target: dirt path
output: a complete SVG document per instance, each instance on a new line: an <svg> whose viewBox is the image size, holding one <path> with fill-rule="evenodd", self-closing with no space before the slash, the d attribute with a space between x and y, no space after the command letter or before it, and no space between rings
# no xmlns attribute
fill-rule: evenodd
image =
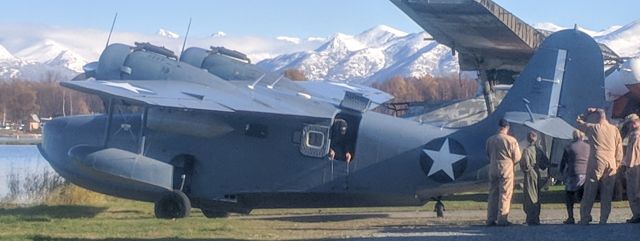
<svg viewBox="0 0 640 241"><path fill-rule="evenodd" d="M453 211L445 213L445 218L436 218L434 214L429 212L394 212L372 213L348 213L321 215L251 216L235 218L242 219L285 222L290 223L290 228L278 228L284 232L290 232L291 237L308 237L313 238L326 235L332 238L321 238L316 240L481 240L601 240L640 240L640 224L624 224L625 220L629 217L629 211L625 208L618 208L613 210L608 225L565 225L561 223L566 217L566 211L558 209L543 210L541 215L542 225L536 226L523 225L525 217L521 210L513 210L510 219L515 224L508 227L487 227L483 225L486 214L484 210L462 211ZM593 209L594 220L599 218L599 209Z"/></svg>

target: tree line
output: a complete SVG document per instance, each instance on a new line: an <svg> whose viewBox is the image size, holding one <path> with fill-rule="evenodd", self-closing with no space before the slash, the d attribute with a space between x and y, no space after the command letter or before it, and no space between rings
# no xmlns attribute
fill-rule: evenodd
<svg viewBox="0 0 640 241"><path fill-rule="evenodd" d="M26 123L30 118L31 114L36 114L40 117L54 117L68 115L87 114L91 113L102 112L104 108L102 101L96 96L88 95L59 86L59 81L50 79L46 81L36 82L21 80L13 80L0 82L0 121L5 115L7 122L20 123Z"/></svg>
<svg viewBox="0 0 640 241"><path fill-rule="evenodd" d="M434 77L430 76L416 77L406 77L396 76L387 81L374 83L372 87L379 89L395 96L394 102L410 102L439 101L465 99L476 96L478 86L475 80L460 79L456 77Z"/></svg>

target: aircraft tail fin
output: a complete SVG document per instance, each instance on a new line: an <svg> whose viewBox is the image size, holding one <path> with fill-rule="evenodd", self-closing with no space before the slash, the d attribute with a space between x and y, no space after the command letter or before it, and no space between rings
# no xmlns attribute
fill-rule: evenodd
<svg viewBox="0 0 640 241"><path fill-rule="evenodd" d="M516 81L513 86L496 111L484 120L468 128L475 132L488 132L487 136L494 133L500 119L504 118L511 122L523 124L553 137L564 139L570 139L576 117L589 107L608 108L605 98L603 56L597 43L590 36L580 31L571 29L555 33L547 38L538 49Z"/></svg>

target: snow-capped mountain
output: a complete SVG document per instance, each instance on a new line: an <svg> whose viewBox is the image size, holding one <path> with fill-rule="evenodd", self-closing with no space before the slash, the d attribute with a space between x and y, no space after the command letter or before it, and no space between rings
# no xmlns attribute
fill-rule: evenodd
<svg viewBox="0 0 640 241"><path fill-rule="evenodd" d="M54 76L67 79L72 77L82 71L82 67L88 62L84 57L74 52L69 48L52 40L44 39L45 40L35 42L30 46L20 50L13 55L5 48L0 46L0 80L5 79L17 79L44 80Z"/></svg>
<svg viewBox="0 0 640 241"><path fill-rule="evenodd" d="M0 46L0 61L3 61L15 59L15 57L5 48L1 45Z"/></svg>
<svg viewBox="0 0 640 241"><path fill-rule="evenodd" d="M311 79L326 79L336 81L345 81L361 83L367 83L378 80L385 80L395 75L412 76L423 76L425 72L439 75L450 75L458 72L457 61L446 47L439 45L433 41L424 41L430 36L425 33L408 34L384 25L380 25L365 31L355 36L339 33L315 50L282 55L272 59L262 61L257 64L266 69L277 71L282 71L288 69L300 69Z"/></svg>
<svg viewBox="0 0 640 241"><path fill-rule="evenodd" d="M177 34L168 30L163 29L159 29L157 33L160 36L169 38L174 39L176 39L180 37L181 36Z"/></svg>
<svg viewBox="0 0 640 241"><path fill-rule="evenodd" d="M431 36L426 33L407 34L387 26L382 25L370 29L354 36L339 33L315 50L282 55L275 58L261 61L258 65L268 70L281 71L288 69L298 69L304 71L308 79L325 79L335 81L344 81L369 84L374 82L383 81L395 76L407 76L418 77L429 75L438 77L445 76L457 75L459 71L457 57L452 55L450 49L433 41L424 41ZM607 45L623 57L640 56L640 20L624 26L613 26L600 31L595 31L579 28L594 37L597 41ZM533 26L544 31L554 32L567 28L550 23L540 23Z"/></svg>
<svg viewBox="0 0 640 241"><path fill-rule="evenodd" d="M597 41L605 44L611 48L619 54L624 57L640 56L640 20L636 21L623 27L620 27L614 31L602 36L596 37Z"/></svg>
<svg viewBox="0 0 640 241"><path fill-rule="evenodd" d="M21 50L14 55L17 57L28 62L42 63L53 66L65 67L76 72L81 72L83 67L88 61L78 54L73 52L67 47L61 44L51 40L46 39L36 43L30 47Z"/></svg>

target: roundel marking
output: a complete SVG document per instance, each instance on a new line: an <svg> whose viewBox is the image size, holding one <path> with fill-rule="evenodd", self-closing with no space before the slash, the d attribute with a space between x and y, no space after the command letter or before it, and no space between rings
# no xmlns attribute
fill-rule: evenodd
<svg viewBox="0 0 640 241"><path fill-rule="evenodd" d="M454 139L448 138L440 138L431 141L424 145L420 154L420 164L425 175L433 180L441 183L445 183L454 181L465 172L467 164L467 159L466 152L462 144Z"/></svg>

